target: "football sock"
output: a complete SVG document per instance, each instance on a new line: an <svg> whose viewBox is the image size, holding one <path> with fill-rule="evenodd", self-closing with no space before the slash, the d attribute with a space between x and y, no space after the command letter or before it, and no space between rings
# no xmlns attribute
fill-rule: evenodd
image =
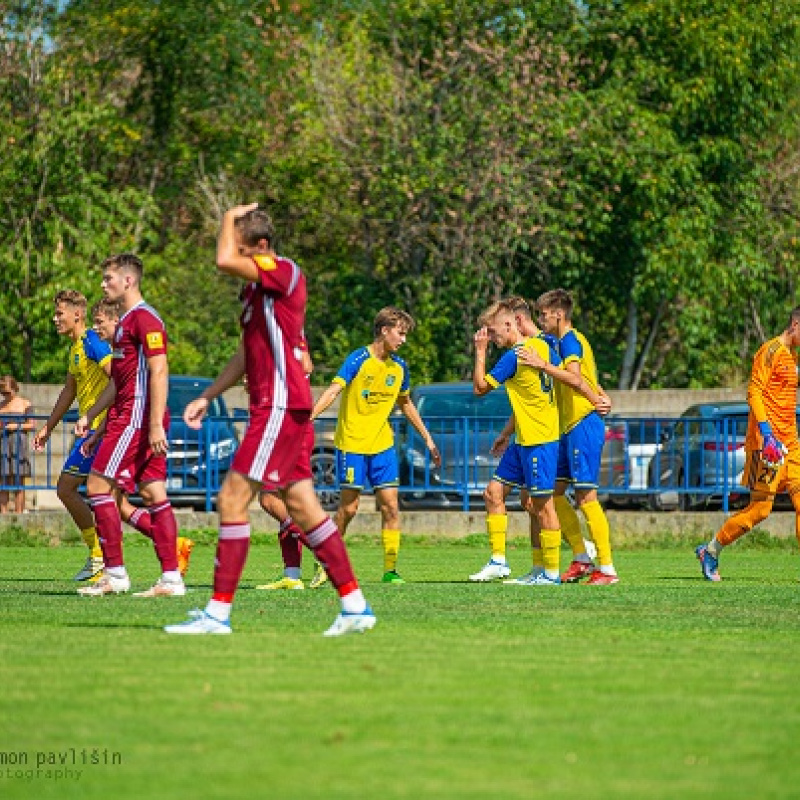
<svg viewBox="0 0 800 800"><path fill-rule="evenodd" d="M772 509L772 500L763 500L756 502L752 502L743 510L729 518L718 532L715 537L720 545L727 546L731 544L747 533L769 516Z"/></svg>
<svg viewBox="0 0 800 800"><path fill-rule="evenodd" d="M710 554L716 558L719 558L723 547L717 540L716 535L708 542L707 549Z"/></svg>
<svg viewBox="0 0 800 800"><path fill-rule="evenodd" d="M156 553L162 567L162 572L177 572L178 568L177 555L177 525L172 507L168 500L149 508L152 524L152 536Z"/></svg>
<svg viewBox="0 0 800 800"><path fill-rule="evenodd" d="M542 529L540 535L542 550L542 556L545 573L548 577L554 579L559 576L560 546L562 533L560 529L552 530Z"/></svg>
<svg viewBox="0 0 800 800"><path fill-rule="evenodd" d="M325 517L319 524L304 534L304 542L314 553L315 558L323 567L340 597L345 597L352 592L359 589L342 536L335 524L329 517Z"/></svg>
<svg viewBox="0 0 800 800"><path fill-rule="evenodd" d="M164 571L162 574L162 578L168 581L173 582L182 582L182 577L179 571L175 570L176 571Z"/></svg>
<svg viewBox="0 0 800 800"><path fill-rule="evenodd" d="M610 529L607 517L599 501L595 500L582 504L581 509L585 517L589 534L597 549L597 559L601 567L613 566L610 538Z"/></svg>
<svg viewBox="0 0 800 800"><path fill-rule="evenodd" d="M103 554L102 551L95 527L84 529L80 531L84 542L89 549L92 558L102 558Z"/></svg>
<svg viewBox="0 0 800 800"><path fill-rule="evenodd" d="M363 594L360 589L355 589L348 594L341 597L341 607L344 612L352 614L360 614L366 610L367 604Z"/></svg>
<svg viewBox="0 0 800 800"><path fill-rule="evenodd" d="M557 495L554 499L555 506L563 536L571 547L574 560L590 560L587 554L579 519L575 510L569 500L563 495Z"/></svg>
<svg viewBox="0 0 800 800"><path fill-rule="evenodd" d="M95 525L102 550L106 567L123 567L122 530L122 525L119 511L113 496L107 492L88 496L88 501L92 509L95 519Z"/></svg>
<svg viewBox="0 0 800 800"><path fill-rule="evenodd" d="M136 508L132 513L127 521L130 526L152 540L153 538L153 524L149 509L144 508Z"/></svg>
<svg viewBox="0 0 800 800"><path fill-rule="evenodd" d="M507 514L487 514L486 519L486 527L490 543L492 554L492 560L505 563L506 559L506 548L507 518Z"/></svg>
<svg viewBox="0 0 800 800"><path fill-rule="evenodd" d="M229 621L231 613L232 604L229 602L211 599L206 606L205 611L208 615L220 621L225 622Z"/></svg>
<svg viewBox="0 0 800 800"><path fill-rule="evenodd" d="M399 530L383 529L381 533L384 556L384 571L387 572L396 570L401 535Z"/></svg>
<svg viewBox="0 0 800 800"><path fill-rule="evenodd" d="M212 600L230 604L233 600L248 555L250 543L250 526L248 522L238 523L220 523L219 537L217 545L214 575ZM219 616L211 611L207 612L218 619L228 619Z"/></svg>
<svg viewBox="0 0 800 800"><path fill-rule="evenodd" d="M116 578L123 578L127 576L127 569L123 566L118 566L116 567L106 567L105 572L110 576Z"/></svg>
<svg viewBox="0 0 800 800"><path fill-rule="evenodd" d="M294 569L298 571L301 566L302 560L302 545L300 537L301 531L291 518L287 517L280 525L279 536L279 543L283 562L285 569L283 573L290 577L286 571L288 569Z"/></svg>

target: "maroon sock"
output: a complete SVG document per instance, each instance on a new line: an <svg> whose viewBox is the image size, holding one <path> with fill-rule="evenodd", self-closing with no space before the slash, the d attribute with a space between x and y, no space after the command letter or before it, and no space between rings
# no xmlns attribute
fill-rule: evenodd
<svg viewBox="0 0 800 800"><path fill-rule="evenodd" d="M300 537L302 532L296 524L292 521L289 516L281 525L279 533L279 541L283 562L285 568L300 568L302 561L302 543Z"/></svg>
<svg viewBox="0 0 800 800"><path fill-rule="evenodd" d="M119 567L124 566L122 542L122 524L120 514L114 498L111 494L103 493L88 496L89 503L92 508L99 540L103 552L105 567Z"/></svg>
<svg viewBox="0 0 800 800"><path fill-rule="evenodd" d="M152 540L153 538L153 525L150 513L147 508L136 508L128 520L128 524L141 533Z"/></svg>
<svg viewBox="0 0 800 800"><path fill-rule="evenodd" d="M219 538L217 546L212 599L224 602L231 603L239 583L244 566L246 562L250 543L250 526L248 522L240 523L220 523Z"/></svg>
<svg viewBox="0 0 800 800"><path fill-rule="evenodd" d="M149 508L150 517L152 522L152 538L154 543L156 554L161 564L163 572L178 571L177 554L177 525L172 507L168 500Z"/></svg>
<svg viewBox="0 0 800 800"><path fill-rule="evenodd" d="M316 558L325 569L330 579L340 596L348 594L359 587L351 565L344 541L339 530L330 518L326 517L319 525L304 534L305 543L312 549Z"/></svg>

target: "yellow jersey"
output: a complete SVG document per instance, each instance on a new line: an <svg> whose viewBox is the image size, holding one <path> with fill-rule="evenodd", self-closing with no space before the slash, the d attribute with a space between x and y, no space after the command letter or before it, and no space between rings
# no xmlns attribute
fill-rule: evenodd
<svg viewBox="0 0 800 800"><path fill-rule="evenodd" d="M344 387L340 405L334 441L334 445L341 451L365 455L372 455L391 448L394 442L393 433L388 420L399 395L407 395L410 389L410 379L407 364L393 353L385 361L375 357L369 347L363 347L351 353L344 362L333 381Z"/></svg>
<svg viewBox="0 0 800 800"><path fill-rule="evenodd" d="M108 383L109 379L103 367L112 360L112 352L109 344L103 341L93 329L88 329L70 346L69 355L68 372L75 378L77 389L77 398L80 416L84 414L93 406ZM94 424L95 428L103 421L105 411L96 418Z"/></svg>
<svg viewBox="0 0 800 800"><path fill-rule="evenodd" d="M552 378L542 371L519 363L517 357L517 349L521 347L535 351L546 361L557 364L557 355L543 338L537 336L529 338L504 354L486 377L487 383L494 388L505 383L515 422L515 442L526 447L559 441L559 419Z"/></svg>
<svg viewBox="0 0 800 800"><path fill-rule="evenodd" d="M567 331L561 339L557 341L557 351L561 360L560 366L566 370L569 363L579 362L582 378L597 393L599 382L593 351L587 339L578 331L573 328ZM594 405L577 390L556 380L556 395L559 413L561 435L570 431L583 419L595 410Z"/></svg>

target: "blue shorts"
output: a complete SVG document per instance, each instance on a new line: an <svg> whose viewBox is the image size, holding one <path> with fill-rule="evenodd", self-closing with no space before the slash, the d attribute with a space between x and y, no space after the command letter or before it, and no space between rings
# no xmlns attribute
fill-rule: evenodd
<svg viewBox="0 0 800 800"><path fill-rule="evenodd" d="M83 456L80 448L87 439L94 431L89 431L86 436L76 439L66 460L62 468L62 472L75 476L82 477L87 477L91 469L97 449L96 447L90 456Z"/></svg>
<svg viewBox="0 0 800 800"><path fill-rule="evenodd" d="M368 455L346 452L336 449L337 476L341 487L360 490L365 488L367 481L373 489L396 487L399 482L399 471L396 450L392 447L377 454Z"/></svg>
<svg viewBox="0 0 800 800"><path fill-rule="evenodd" d="M555 487L558 456L558 441L544 444L529 446L513 444L506 449L494 474L493 479L505 484L526 489L531 496L544 496L552 494Z"/></svg>
<svg viewBox="0 0 800 800"><path fill-rule="evenodd" d="M597 489L599 482L602 450L605 442L605 425L598 412L592 412L561 437L559 445L557 480L571 483L577 489Z"/></svg>

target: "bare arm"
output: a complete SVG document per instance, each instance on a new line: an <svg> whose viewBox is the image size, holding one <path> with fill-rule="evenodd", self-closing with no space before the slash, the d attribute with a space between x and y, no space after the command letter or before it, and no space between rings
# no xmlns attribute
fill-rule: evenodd
<svg viewBox="0 0 800 800"><path fill-rule="evenodd" d="M208 408L210 401L238 383L245 373L245 353L243 343L241 339L237 350L212 384L204 390L200 396L187 405L183 415L184 422L192 429L199 429L202 425L202 420Z"/></svg>
<svg viewBox="0 0 800 800"><path fill-rule="evenodd" d="M427 447L431 454L431 458L436 466L441 466L441 456L433 439L426 427L409 395L402 395L397 398L397 405L400 410L423 439Z"/></svg>
<svg viewBox="0 0 800 800"><path fill-rule="evenodd" d="M258 268L251 257L240 255L236 243L234 227L235 220L258 207L257 203L233 207L224 214L217 244L216 262L218 269L226 274L248 281L255 281L258 277Z"/></svg>
<svg viewBox="0 0 800 800"><path fill-rule="evenodd" d="M329 386L316 401L311 413L311 419L314 420L319 417L322 413L330 407L336 398L343 390L343 386L337 382L333 382Z"/></svg>
<svg viewBox="0 0 800 800"><path fill-rule="evenodd" d="M475 353L475 360L473 374L473 390L476 395L481 396L486 394L491 391L493 387L486 381L486 355L489 341L487 330L485 327L478 330L474 335Z"/></svg>
<svg viewBox="0 0 800 800"><path fill-rule="evenodd" d="M111 378L93 406L77 422L75 428L76 435L83 436L90 430L95 419L105 410L111 406L116 396L116 387L113 379Z"/></svg>
<svg viewBox="0 0 800 800"><path fill-rule="evenodd" d="M33 441L33 448L36 450L41 450L50 437L54 429L63 418L72 405L77 395L77 386L74 376L68 372L65 384L58 397L49 417L45 423L35 435Z"/></svg>
<svg viewBox="0 0 800 800"><path fill-rule="evenodd" d="M515 429L515 423L513 414L507 421L499 434L491 445L490 452L495 457L500 456L507 448L509 440Z"/></svg>
<svg viewBox="0 0 800 800"><path fill-rule="evenodd" d="M167 435L164 426L164 417L167 403L168 383L168 365L166 353L147 357L147 366L149 373L150 414L149 427L150 433L149 438L151 450L158 455L164 455L168 449Z"/></svg>

